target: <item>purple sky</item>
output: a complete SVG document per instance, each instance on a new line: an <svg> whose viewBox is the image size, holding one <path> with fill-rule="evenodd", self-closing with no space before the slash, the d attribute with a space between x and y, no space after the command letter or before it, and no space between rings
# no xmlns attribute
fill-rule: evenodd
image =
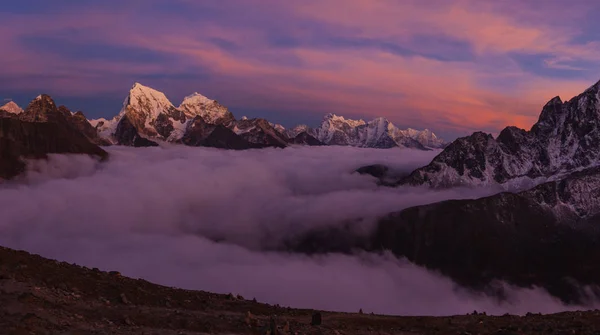
<svg viewBox="0 0 600 335"><path fill-rule="evenodd" d="M3 47L0 59L0 99L12 98L22 106L39 93L49 93L61 104L84 111L90 118L116 115L129 88L136 81L163 91L177 105L184 96L195 91L220 101L237 116L259 116L289 126L299 123L318 124L323 115L330 112L357 118L387 117L401 127L428 128L449 139L479 130L496 132L508 124L528 129L535 121L544 103L555 95L569 99L600 79L600 30L596 18L600 8L598 1L529 0L484 1L466 0L314 0L292 1L270 0L227 0L211 1L173 0L113 1L22 0L3 3L0 13L0 43Z"/></svg>

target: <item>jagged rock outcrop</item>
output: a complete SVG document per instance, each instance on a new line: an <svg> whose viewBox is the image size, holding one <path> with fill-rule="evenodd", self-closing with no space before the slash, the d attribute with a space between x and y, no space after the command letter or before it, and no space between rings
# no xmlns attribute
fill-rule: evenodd
<svg viewBox="0 0 600 335"><path fill-rule="evenodd" d="M527 180L527 185L557 178L571 171L591 166L600 160L600 111L599 82L589 88L583 93L566 102L557 97L553 98L544 106L537 123L528 131L512 127L505 128L495 139L490 135L477 132L470 136L458 139L450 145L428 165L416 170L401 183L413 185L425 184L435 187L446 187L466 185L472 186L494 184L509 185Z"/></svg>
<svg viewBox="0 0 600 335"><path fill-rule="evenodd" d="M24 159L41 159L46 158L47 154L58 153L88 154L105 160L108 156L107 152L90 141L86 136L67 124L52 121L46 122L35 122L23 121L12 117L7 118L0 118L0 179L10 179L23 172L26 166Z"/></svg>
<svg viewBox="0 0 600 335"><path fill-rule="evenodd" d="M73 113L65 106L57 106L50 96L43 94L32 101L22 113L14 114L19 120L27 122L52 122L79 132L92 142L98 145L110 145L110 142L100 137L94 127L90 124L85 116L82 112Z"/></svg>
<svg viewBox="0 0 600 335"><path fill-rule="evenodd" d="M233 128L233 131L245 140L257 147L276 147L283 148L288 145L287 138L273 127L267 120L259 118L253 119L243 119L236 122Z"/></svg>
<svg viewBox="0 0 600 335"><path fill-rule="evenodd" d="M138 131L133 122L131 122L128 115L124 115L120 120L115 131L114 135L117 141L117 144L121 145L137 147L147 147L158 146L157 143L146 138L141 136Z"/></svg>
<svg viewBox="0 0 600 335"><path fill-rule="evenodd" d="M323 146L324 144L313 136L308 133L308 132L305 131L298 134L294 137L289 140L289 143L294 144L313 146Z"/></svg>
<svg viewBox="0 0 600 335"><path fill-rule="evenodd" d="M75 128L83 134L92 142L98 145L105 146L111 145L111 142L99 136L99 135L95 127L90 124L83 112L79 111L67 117L68 122Z"/></svg>
<svg viewBox="0 0 600 335"><path fill-rule="evenodd" d="M397 181L406 176L396 171L391 170L388 166L380 164L375 164L373 165L365 166L357 169L355 172L362 175L371 175L377 179L377 184L381 186L396 186Z"/></svg>
<svg viewBox="0 0 600 335"><path fill-rule="evenodd" d="M296 126L288 129L284 129L282 133L287 137L291 139L295 138L297 136L301 133L305 132L310 135L316 138L317 138L316 130L312 128L307 125L298 125Z"/></svg>
<svg viewBox="0 0 600 335"><path fill-rule="evenodd" d="M57 122L63 124L67 124L66 118L64 110L59 110L55 103L49 95L43 94L35 98L27 107L24 112L19 114L18 116L21 121L30 122Z"/></svg>
<svg viewBox="0 0 600 335"><path fill-rule="evenodd" d="M201 116L196 116L193 121L188 127L184 136L182 139L182 143L189 146L200 146L239 150L252 148L252 145L241 137L228 128L223 125L217 125L206 123Z"/></svg>

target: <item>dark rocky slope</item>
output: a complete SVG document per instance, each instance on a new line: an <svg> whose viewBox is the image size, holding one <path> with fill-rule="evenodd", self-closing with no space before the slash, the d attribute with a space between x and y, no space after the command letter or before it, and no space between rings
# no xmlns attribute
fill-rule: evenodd
<svg viewBox="0 0 600 335"><path fill-rule="evenodd" d="M26 166L24 159L37 159L46 158L47 154L59 153L89 154L105 160L108 156L107 152L94 143L80 130L81 125L77 123L78 116L74 116L64 108L57 108L52 99L46 95L42 95L31 102L25 111L18 115L12 114L0 115L0 179L10 179L23 172Z"/></svg>
<svg viewBox="0 0 600 335"><path fill-rule="evenodd" d="M182 139L182 143L189 146L199 146L219 148L240 150L253 148L252 144L241 137L228 128L222 125L217 125L206 123L201 116L196 116L188 127Z"/></svg>
<svg viewBox="0 0 600 335"><path fill-rule="evenodd" d="M225 334L279 334L283 335L300 334L403 334L494 334L498 335L531 334L574 334L586 335L600 332L600 312L569 312L550 315L505 316L488 316L477 314L447 317L395 317L366 314L338 313L296 309L264 304L234 296L170 288L122 276L117 272L110 273L46 259L39 256L0 247L0 334ZM311 325L313 317L317 312L321 318L321 325Z"/></svg>
<svg viewBox="0 0 600 335"><path fill-rule="evenodd" d="M480 199L452 200L409 208L389 215L381 219L372 233L366 235L355 232L352 223L337 228L315 231L289 242L285 248L308 253L339 252L351 252L357 249L372 251L390 251L415 263L441 272L462 285L480 290L486 290L497 280L523 287L540 286L567 302L581 302L586 296L579 290L583 285L600 286L600 227L600 166L573 173L562 180L544 183L530 190L518 193L502 193ZM386 173L380 169L375 173Z"/></svg>
<svg viewBox="0 0 600 335"><path fill-rule="evenodd" d="M313 136L308 133L308 132L305 131L300 133L294 137L290 139L289 138L289 143L294 144L313 146L321 146L326 145L320 141Z"/></svg>
<svg viewBox="0 0 600 335"><path fill-rule="evenodd" d="M117 144L121 145L137 147L152 147L159 145L155 142L150 140L144 137L140 136L137 129L132 121L130 121L130 115L124 115L121 119L117 126L115 133L115 137L117 140Z"/></svg>
<svg viewBox="0 0 600 335"><path fill-rule="evenodd" d="M236 133L245 140L254 145L252 147L274 147L283 148L288 145L288 138L275 129L267 120L260 118L256 118L254 119L243 119L236 122L234 128Z"/></svg>
<svg viewBox="0 0 600 335"><path fill-rule="evenodd" d="M24 159L42 159L47 157L47 154L54 153L62 153L85 154L96 156L105 160L108 156L107 152L91 142L82 134L58 123L52 122L26 122L11 118L0 118L0 180L5 179L10 179L23 172L26 166Z"/></svg>

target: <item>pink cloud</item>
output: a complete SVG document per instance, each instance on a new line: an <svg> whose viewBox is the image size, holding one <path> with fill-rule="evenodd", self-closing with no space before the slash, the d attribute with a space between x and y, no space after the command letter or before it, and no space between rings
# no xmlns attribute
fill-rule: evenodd
<svg viewBox="0 0 600 335"><path fill-rule="evenodd" d="M71 94L83 95L95 92L113 92L126 85L117 81L124 75L133 77L151 73L169 74L192 73L199 68L207 70L232 92L225 98L235 107L280 109L282 113L296 113L310 109L317 113L334 112L363 117L386 116L395 122L416 127L445 128L461 133L482 129L498 130L507 124L529 129L546 101L557 94L569 99L591 84L587 78L577 79L547 78L526 71L507 56L510 52L555 54L546 63L548 67L567 68L566 61L595 59L600 47L597 43L576 44L571 41L577 30L572 27L545 21L530 7L515 1L510 10L465 0L451 2L436 1L435 5L419 1L347 0L342 7L337 1L326 0L320 1L309 0L300 2L247 2L246 6L260 4L265 16L279 15L290 20L290 28L283 33L296 38L307 38L305 31L294 23L309 19L331 27L329 33L349 38L394 41L408 49L420 47L411 36L418 35L444 36L470 44L476 57L473 61L442 61L411 54L404 55L371 48L325 48L301 44L280 49L270 44L268 26L237 26L224 20L205 21L180 19L172 14L160 13L160 26L153 20L135 15L135 11L105 12L90 11L76 15L64 14L52 18L42 15L15 28L23 18L13 17L0 30L0 42L12 51L0 61L6 75L25 77L41 73L51 79L28 83L18 79L13 85L19 88L33 87L39 89L51 85ZM86 59L67 61L58 54L41 55L33 54L17 42L19 37L28 34L56 35L65 29L84 31L86 41L136 47L173 57L174 61L150 64ZM211 42L212 37L227 40L247 53L225 51ZM565 13L570 19L581 16L584 8L578 7ZM273 58L296 59L302 64L272 63ZM183 89L193 92L196 80L187 79ZM451 52L441 47L427 46L426 52ZM561 8L549 6L546 13L554 18ZM235 99L235 93L249 100ZM79 39L77 35L64 38Z"/></svg>

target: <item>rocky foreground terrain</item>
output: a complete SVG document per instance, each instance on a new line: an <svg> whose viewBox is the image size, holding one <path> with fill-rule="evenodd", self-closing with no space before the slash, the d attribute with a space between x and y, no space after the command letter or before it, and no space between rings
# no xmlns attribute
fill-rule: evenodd
<svg viewBox="0 0 600 335"><path fill-rule="evenodd" d="M501 316L488 316L478 313L447 317L409 317L325 312L258 303L250 297L217 294L171 288L153 284L144 280L124 277L117 272L105 272L47 259L24 252L0 247L0 334L407 334L505 334L600 334L600 311L568 312L550 315L529 314L524 316L507 315Z"/></svg>

